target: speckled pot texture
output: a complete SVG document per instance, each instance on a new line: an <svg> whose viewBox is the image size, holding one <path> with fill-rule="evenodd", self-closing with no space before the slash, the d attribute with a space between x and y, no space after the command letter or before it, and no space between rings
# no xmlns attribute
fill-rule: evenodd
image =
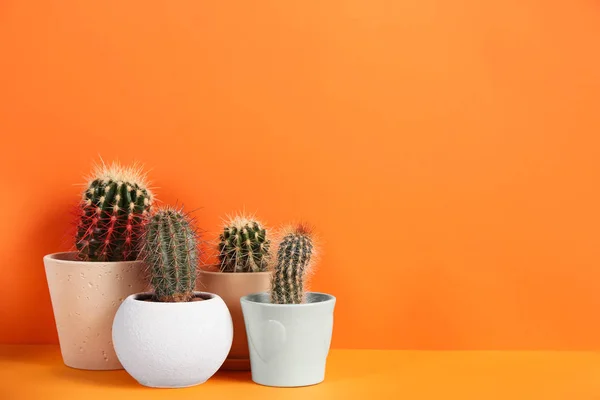
<svg viewBox="0 0 600 400"><path fill-rule="evenodd" d="M143 271L143 263L139 261L119 262L88 262L76 261L76 252L50 254L44 257L45 268L58 334L63 361L69 367L92 370L105 370L122 369L113 347L111 330L114 316L122 301L130 294L147 290L148 284Z"/></svg>
<svg viewBox="0 0 600 400"><path fill-rule="evenodd" d="M195 296L205 300L179 303L164 303L148 301L153 296L148 293L133 294L127 298L116 313L113 326L113 340L117 356L128 373L141 384L145 386L163 388L177 388L198 385L210 378L223 364L232 345L233 330L231 317L228 308L218 295L205 292L195 292Z"/></svg>

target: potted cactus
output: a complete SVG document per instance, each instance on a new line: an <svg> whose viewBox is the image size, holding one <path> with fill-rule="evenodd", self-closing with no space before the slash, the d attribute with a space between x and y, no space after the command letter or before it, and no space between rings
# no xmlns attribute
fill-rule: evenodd
<svg viewBox="0 0 600 400"><path fill-rule="evenodd" d="M252 294L242 297L241 302L248 337L253 381L262 385L282 387L306 386L319 383L324 380L326 361L330 346L333 327L333 314L336 298L326 293L305 292L305 279L314 262L315 246L311 230L302 224L285 230L278 246L275 269L272 277L270 293L266 292Z"/></svg>
<svg viewBox="0 0 600 400"><path fill-rule="evenodd" d="M200 270L198 288L206 291L215 293L222 297L231 312L234 330L234 336L231 350L221 369L227 370L250 370L250 364L247 337L240 302L241 297L251 293L269 290L271 272L268 271L271 259L270 254L270 240L268 236L268 231L262 223L254 218L242 214L227 218L219 238L218 250L219 254L219 263L217 271Z"/></svg>
<svg viewBox="0 0 600 400"><path fill-rule="evenodd" d="M147 283L143 273L143 263L137 260L139 239L144 229L144 225L153 203L153 195L141 170L135 166L127 167L115 163L109 166L102 164L96 168L83 191L79 205L79 219L75 240L76 251L51 254L44 256L45 268L63 361L68 366L81 369L102 370L123 368L115 355L111 339L112 320L121 301L130 294L145 290Z"/></svg>
<svg viewBox="0 0 600 400"><path fill-rule="evenodd" d="M113 340L116 353L126 371L144 386L176 388L196 385L204 382L220 368L230 350L233 332L230 314L223 300L216 294L194 291L198 258L196 231L190 218L179 209L165 207L156 212L148 222L142 248L142 257L149 269L154 292L133 294L126 298L116 313L113 325Z"/></svg>

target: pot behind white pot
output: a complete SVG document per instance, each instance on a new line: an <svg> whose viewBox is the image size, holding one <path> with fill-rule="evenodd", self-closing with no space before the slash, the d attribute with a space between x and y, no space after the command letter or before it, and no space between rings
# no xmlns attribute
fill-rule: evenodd
<svg viewBox="0 0 600 400"><path fill-rule="evenodd" d="M115 316L113 327L113 341L116 353L125 370L142 385L151 387L174 388L193 386L204 382L212 376L224 362L231 347L233 332L231 316L224 302L218 295L204 292L195 292L195 296L206 299L201 301L174 303L164 303L144 300L150 299L152 295L148 293L142 293L129 296L122 304Z"/></svg>
<svg viewBox="0 0 600 400"><path fill-rule="evenodd" d="M287 387L306 386L316 384L324 380L327 356L330 348L333 326L333 314L336 298L328 294L309 292L306 297L306 304L271 304L269 294L262 292L241 297L241 302L248 338L253 382L268 386Z"/></svg>
<svg viewBox="0 0 600 400"><path fill-rule="evenodd" d="M225 272L198 271L197 287L210 292L218 294L225 302L232 316L234 333L232 347L228 356L220 370L250 370L249 350L245 326L240 303L240 298L245 295L270 289L271 272L233 273Z"/></svg>

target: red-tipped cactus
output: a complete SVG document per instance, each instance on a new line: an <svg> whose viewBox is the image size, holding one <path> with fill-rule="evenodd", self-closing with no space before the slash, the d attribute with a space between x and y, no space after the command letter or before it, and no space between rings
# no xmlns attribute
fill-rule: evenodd
<svg viewBox="0 0 600 400"><path fill-rule="evenodd" d="M102 165L97 167L86 188L82 195L80 206L81 213L76 236L76 245L79 255L79 259L87 261L129 261L137 259L140 247L140 240L153 203L153 195L149 188L143 173L137 166L125 167L113 162L110 166Z"/></svg>

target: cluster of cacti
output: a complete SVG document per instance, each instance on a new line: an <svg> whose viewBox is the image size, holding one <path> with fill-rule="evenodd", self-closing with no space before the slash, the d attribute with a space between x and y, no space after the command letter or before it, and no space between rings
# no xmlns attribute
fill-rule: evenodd
<svg viewBox="0 0 600 400"><path fill-rule="evenodd" d="M223 231L220 235L219 252L220 267L222 272L261 272L266 271L269 265L270 257L270 241L267 237L267 231L257 220L243 216L235 216L227 221Z"/></svg>
<svg viewBox="0 0 600 400"><path fill-rule="evenodd" d="M275 267L271 282L271 302L275 304L298 304L303 302L304 298L304 293L305 277L311 266L311 260L314 255L314 245L311 231L305 225L300 225L288 230L284 235L278 249Z"/></svg>
<svg viewBox="0 0 600 400"><path fill-rule="evenodd" d="M85 190L80 204L81 214L76 236L76 243L79 259L87 261L128 261L138 259L140 254L150 270L151 282L155 291L155 300L163 302L190 301L193 297L198 259L197 235L190 218L179 209L165 207L151 215L153 196L140 169L135 167L123 167L115 163L110 166L102 165L96 169ZM253 218L239 215L228 219L220 236L218 249L221 272L263 272L269 269L271 262L271 243L262 224ZM299 225L286 231L278 247L271 283L271 302L277 304L298 304L304 300L305 276L310 267L314 254L314 246L311 232L305 225Z"/></svg>
<svg viewBox="0 0 600 400"><path fill-rule="evenodd" d="M76 246L80 260L89 261L128 261L137 259L139 250L139 241L143 233L144 225L153 203L153 195L148 187L144 176L137 167L123 167L115 163L110 166L102 165L97 168L82 196L80 207L81 214L76 235Z"/></svg>
<svg viewBox="0 0 600 400"><path fill-rule="evenodd" d="M190 218L179 209L166 207L157 211L151 218L147 224L145 237L143 243L142 256L150 271L152 285L154 289L156 301L165 302L183 302L192 300L196 279L198 259L197 236L196 231Z"/></svg>

